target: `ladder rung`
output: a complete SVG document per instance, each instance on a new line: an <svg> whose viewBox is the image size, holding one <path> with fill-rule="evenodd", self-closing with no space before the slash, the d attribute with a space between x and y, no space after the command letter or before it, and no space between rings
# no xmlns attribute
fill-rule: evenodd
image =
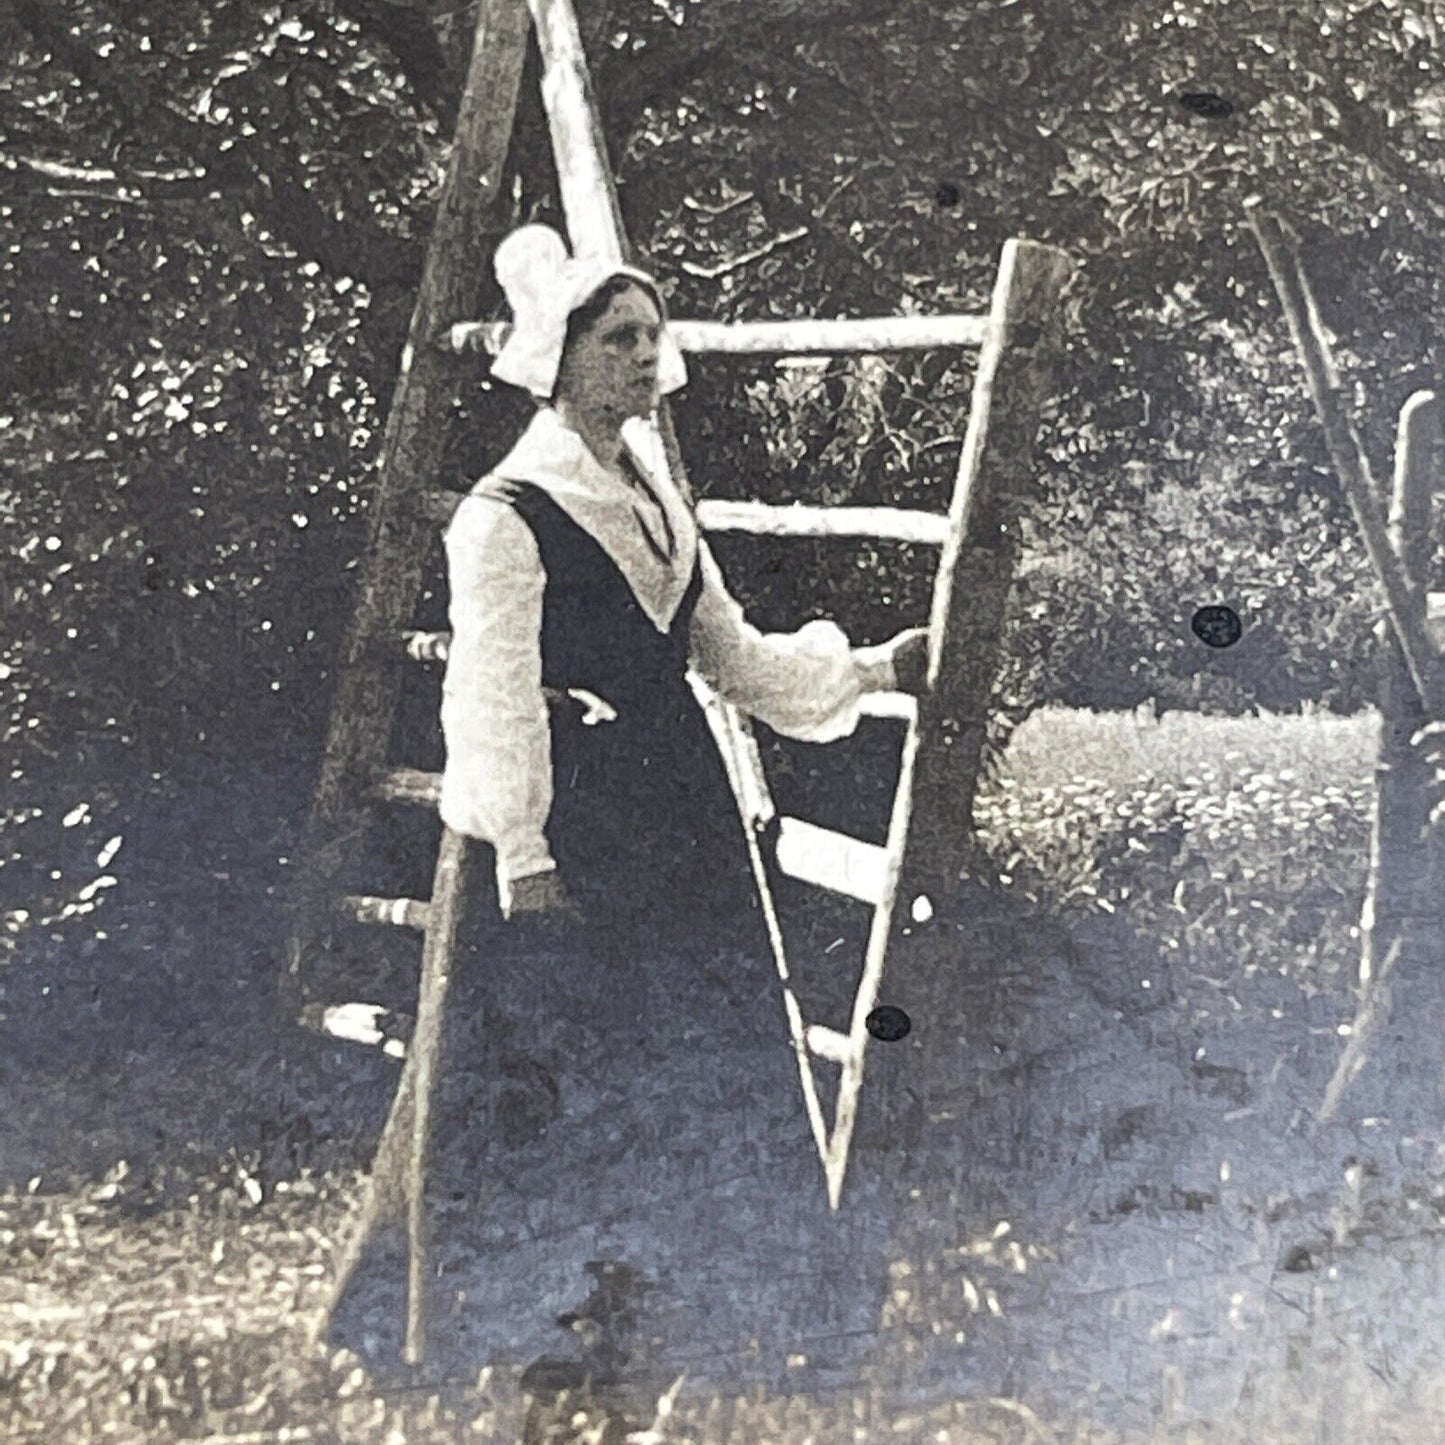
<svg viewBox="0 0 1445 1445"><path fill-rule="evenodd" d="M813 319L743 322L671 321L668 328L682 350L694 353L783 355L868 354L908 350L981 346L989 327L986 316L953 315L848 319Z"/></svg>
<svg viewBox="0 0 1445 1445"><path fill-rule="evenodd" d="M710 499L698 503L698 518L703 527L712 531L737 531L760 535L804 537L856 537L939 546L946 544L950 531L950 520L943 514L890 507L832 507L797 504L773 505L759 502Z"/></svg>
<svg viewBox="0 0 1445 1445"><path fill-rule="evenodd" d="M412 768L380 769L373 780L373 795L384 801L414 804L435 807L440 801L442 775Z"/></svg>
<svg viewBox="0 0 1445 1445"><path fill-rule="evenodd" d="M848 353L878 354L882 351L925 351L937 347L979 347L988 331L988 316L948 316L879 316L831 321L669 321L667 327L684 352L732 355L826 355Z"/></svg>
<svg viewBox="0 0 1445 1445"><path fill-rule="evenodd" d="M832 1028L820 1025L809 1025L805 1031L805 1040L809 1050L819 1057L841 1064L846 1062L854 1056L856 1049L850 1036Z"/></svg>
<svg viewBox="0 0 1445 1445"><path fill-rule="evenodd" d="M779 821L777 848L778 867L789 876L877 906L884 896L887 865L887 849L799 819L784 816ZM379 799L435 807L440 798L441 775L416 769L400 768L380 772L373 788Z"/></svg>
<svg viewBox="0 0 1445 1445"><path fill-rule="evenodd" d="M909 694L894 692L865 693L858 701L862 716L912 721L917 718L917 699Z"/></svg>
<svg viewBox="0 0 1445 1445"><path fill-rule="evenodd" d="M425 901L406 898L392 898L362 895L349 895L338 900L339 908L357 922L365 924L381 924L424 931L429 923L429 904Z"/></svg>
<svg viewBox="0 0 1445 1445"><path fill-rule="evenodd" d="M915 509L887 507L834 507L797 504L776 505L753 501L706 499L698 503L698 517L702 526L709 531L737 531L758 535L809 537L857 537L943 547L949 537L950 523L946 515ZM418 508L427 519L439 525L447 524L466 493L430 488L416 495Z"/></svg>
<svg viewBox="0 0 1445 1445"><path fill-rule="evenodd" d="M448 631L429 632L419 631L407 631L402 634L406 655L413 660L424 663L445 662L448 657L452 634ZM604 716L596 720L614 720L617 714L606 701L587 691L578 689L565 690L544 686L542 690L547 704L552 708L581 707L585 713L598 708Z"/></svg>
<svg viewBox="0 0 1445 1445"><path fill-rule="evenodd" d="M859 840L845 834L791 817L781 817L776 852L778 865L782 872L801 881L849 896L877 908L886 893L888 855L886 848Z"/></svg>
<svg viewBox="0 0 1445 1445"><path fill-rule="evenodd" d="M681 350L695 354L786 355L875 354L898 351L981 346L987 333L988 317L970 314L836 319L725 322L690 320L670 320L669 331ZM479 347L495 357L510 331L506 322L462 322L451 327L447 340L454 351L463 351Z"/></svg>

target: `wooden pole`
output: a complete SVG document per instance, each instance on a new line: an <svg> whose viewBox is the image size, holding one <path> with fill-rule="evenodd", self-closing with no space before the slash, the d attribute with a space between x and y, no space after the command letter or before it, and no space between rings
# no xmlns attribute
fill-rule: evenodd
<svg viewBox="0 0 1445 1445"><path fill-rule="evenodd" d="M426 1184L433 1097L439 1070L447 997L460 920L466 915L473 854L483 850L470 849L466 839L448 828L443 831L434 877L429 922L424 944L417 1018L411 1048L415 1066L414 1098L402 1193L406 1201L408 1241L408 1294L404 1353L407 1363L417 1364L424 1358L429 1257L426 1206Z"/></svg>
<svg viewBox="0 0 1445 1445"><path fill-rule="evenodd" d="M425 1208L425 1182L433 1100L439 1074L446 1004L459 929L484 868L492 866L490 850L475 847L449 829L444 829L437 858L423 952L417 1021L398 1084L363 1187L362 1205L330 1272L329 1282L312 1331L313 1339L320 1339L377 1230L405 1213L408 1237L408 1294L404 1350L407 1363L421 1362L425 1352L425 1310L428 1273L428 1245Z"/></svg>
<svg viewBox="0 0 1445 1445"><path fill-rule="evenodd" d="M1054 390L1063 347L1061 294L1076 264L1059 249L1013 239L1005 245L994 292L988 338L981 353L973 403L950 508L950 541L942 553L933 593L928 694L920 701L913 818L900 875L908 899L933 888L946 892L958 882L972 854L972 806L985 746L992 691L998 670L1005 614L1018 558L1020 512L1034 485L1034 452L1044 403Z"/></svg>
<svg viewBox="0 0 1445 1445"><path fill-rule="evenodd" d="M574 253L622 262L630 259L630 251L575 12L566 0L529 0L542 60L541 90L549 124L562 204Z"/></svg>
<svg viewBox="0 0 1445 1445"><path fill-rule="evenodd" d="M1401 409L1397 429L1394 475L1389 518L1389 538L1412 584L1424 592L1427 586L1431 547L1431 530L1435 486L1445 482L1440 470L1442 461L1442 405L1434 392L1422 390L1411 395Z"/></svg>
<svg viewBox="0 0 1445 1445"><path fill-rule="evenodd" d="M400 1154L411 1133L414 1110L416 1064L414 1052L408 1053L374 1154L371 1169L363 1181L360 1207L342 1246L331 1267L326 1289L309 1332L313 1345L321 1340L355 1273L376 1230L397 1217L402 1205Z"/></svg>
<svg viewBox="0 0 1445 1445"><path fill-rule="evenodd" d="M1414 689L1430 716L1445 716L1445 695L1426 625L1426 600L1423 590L1414 584L1391 546L1379 502L1381 490L1373 478L1363 445L1349 418L1338 373L1325 336L1318 309L1296 249L1276 217L1261 214L1252 225L1273 280L1302 363L1331 457L1385 598L1387 615Z"/></svg>
<svg viewBox="0 0 1445 1445"><path fill-rule="evenodd" d="M574 253L630 263L634 254L625 227L575 14L568 0L528 0L536 30L543 68L541 87L556 159L561 200ZM664 399L657 411L657 427L673 482L689 501L693 497L678 444L669 406Z"/></svg>
<svg viewBox="0 0 1445 1445"><path fill-rule="evenodd" d="M1018 555L1018 513L1034 476L1034 454L1043 403L1053 392L1063 344L1061 293L1076 265L1069 255L1052 247L1014 239L1004 245L950 512L951 531L935 580L930 638L929 690L919 702L917 724L908 730L888 842L891 864L883 904L875 912L850 1032L860 1044L866 1040L866 1020L878 1000L885 962L937 932L912 933L915 900L926 897L935 912L945 912L972 855L972 807L986 740L990 701L1000 659L1004 619ZM865 1051L860 1047L843 1067L827 1167L830 1204L838 1208L864 1073ZM951 959L929 959L934 968L950 966Z"/></svg>
<svg viewBox="0 0 1445 1445"><path fill-rule="evenodd" d="M435 481L448 435L451 412L467 368L429 340L458 318L477 315L490 255L511 214L501 183L514 122L527 38L527 12L520 0L481 0L471 59L454 140L387 425L379 479L372 503L372 528L354 616L337 665L329 734L302 855L303 866L291 907L288 973L298 976L305 944L328 913L318 900L332 890L356 843L356 800L366 777L383 761L399 696L402 666L377 643L399 635L413 608L426 558L423 530L431 525L408 498Z"/></svg>
<svg viewBox="0 0 1445 1445"><path fill-rule="evenodd" d="M1396 637L1383 624L1378 631L1383 656L1379 696L1381 731L1376 770L1369 878L1361 918L1361 986L1377 978L1392 940L1409 934L1412 918L1427 905L1433 848L1425 841L1430 773L1410 739L1427 720ZM1432 391L1412 394L1401 410L1397 431L1393 486L1389 506L1388 539L1410 584L1423 595L1428 583L1434 486L1441 475L1442 407Z"/></svg>

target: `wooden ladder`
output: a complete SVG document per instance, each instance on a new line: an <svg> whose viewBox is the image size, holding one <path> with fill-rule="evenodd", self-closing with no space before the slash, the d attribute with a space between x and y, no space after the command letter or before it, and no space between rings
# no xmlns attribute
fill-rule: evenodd
<svg viewBox="0 0 1445 1445"><path fill-rule="evenodd" d="M706 500L696 506L703 529L783 536L852 536L931 544L939 553L930 618L928 688L923 698L876 697L868 709L903 723L900 771L886 844L874 845L777 813L748 722L695 676L689 678L719 746L734 791L780 977L789 1030L832 1209L839 1207L874 1009L891 947L949 895L968 861L971 810L1018 546L1017 513L1030 485L1034 444L1062 345L1061 294L1074 263L1057 249L1017 240L1006 243L987 315L752 323L670 322L672 333L685 352L811 356L976 346L980 359L949 513L884 508L827 508ZM343 652L324 764L302 856L288 959L295 973L317 941L336 875L355 850L372 808L390 802L436 805L440 776L388 765L384 754L407 660L444 660L448 636L405 631L422 579L425 550L461 496L434 490L447 412L462 377L456 353L500 339L494 328L463 319L476 314L475 288L501 227L497 195L516 105L530 9L563 208L574 253L630 260L575 17L566 0L483 0L457 136L391 415L359 605ZM338 902L351 919L419 929L424 939L416 1026L352 1233L337 1258L317 1327L324 1328L378 1223L404 1212L410 1248L405 1358L423 1357L427 1258L424 1200L430 1116L449 975L471 867L465 840L444 828L429 900L350 896ZM772 892L779 872L871 904L872 923L850 1022L844 1030L805 1022L793 990ZM666 406L657 422L672 477L690 495ZM840 1068L832 1124L826 1122L815 1062Z"/></svg>

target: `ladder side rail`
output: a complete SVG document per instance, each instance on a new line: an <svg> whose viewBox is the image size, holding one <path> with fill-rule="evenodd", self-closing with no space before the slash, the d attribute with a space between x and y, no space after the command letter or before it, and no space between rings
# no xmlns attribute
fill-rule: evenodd
<svg viewBox="0 0 1445 1445"><path fill-rule="evenodd" d="M1415 932L1413 920L1427 900L1434 845L1421 841L1428 827L1430 771L1411 739L1428 718L1416 692L1397 639L1383 619L1374 628L1382 659L1377 702L1382 724L1376 765L1368 882L1361 913L1360 984L1367 985L1380 976L1391 940ZM1409 582L1425 597L1431 549L1430 521L1433 508L1433 489L1441 456L1443 407L1433 391L1420 391L1408 398L1398 418L1393 482L1388 500L1388 538Z"/></svg>
<svg viewBox="0 0 1445 1445"><path fill-rule="evenodd" d="M1027 490L1043 401L1052 391L1063 340L1059 298L1075 264L1065 252L1035 243L1011 240L1004 247L990 311L989 334L981 354L950 512L951 533L936 574L929 631L929 684L907 733L888 837L888 872L870 933L850 1028L854 1048L843 1068L826 1166L830 1206L839 1208L865 1070L868 1016L877 1003L887 962L900 940L898 902L936 895L946 896L971 856L972 805L986 737L986 720L1017 557L1016 505Z"/></svg>
<svg viewBox="0 0 1445 1445"><path fill-rule="evenodd" d="M429 902L420 905L429 915L424 937L416 1025L362 1191L361 1202L330 1265L328 1281L307 1332L313 1344L321 1341L376 1231L391 1222L405 1220L408 1240L408 1276L404 1353L408 1363L418 1363L424 1355L427 1248L424 1187L433 1095L436 1087L445 1007L458 928L470 893L491 868L490 855L448 829L442 831Z"/></svg>
<svg viewBox="0 0 1445 1445"><path fill-rule="evenodd" d="M529 0L542 61L542 95L555 155L561 201L574 253L602 257L618 262L632 262L633 252L625 227L575 12L567 0ZM658 406L656 425L672 480L689 502L693 497L666 399Z"/></svg>
<svg viewBox="0 0 1445 1445"><path fill-rule="evenodd" d="M408 1247L407 1299L403 1357L409 1365L421 1363L426 1352L427 1287L430 1274L426 1186L433 1108L441 1063L445 1011L460 927L468 915L469 895L477 888L483 858L492 867L491 851L476 848L450 828L445 828L439 847L424 938L416 1023L408 1054L415 1073L409 1133L400 1165L402 1198L405 1205Z"/></svg>
<svg viewBox="0 0 1445 1445"><path fill-rule="evenodd" d="M778 816L747 718L715 692L705 680L691 670L687 678L697 701L702 708L728 775L736 803L749 859L782 992L791 1043L797 1061L807 1117L820 1160L827 1160L828 1132L814 1074L808 1032L793 986L774 897L773 878L764 839Z"/></svg>
<svg viewBox="0 0 1445 1445"><path fill-rule="evenodd" d="M1005 243L993 295L989 338L982 351L950 509L951 534L935 575L930 626L928 689L920 701L918 748L913 786L916 800L902 875L910 895L947 890L959 881L973 853L972 808L985 748L991 696L999 665L1005 613L1017 566L1020 505L1031 489L1034 451L1044 402L1054 390L1063 344L1061 293L1075 266L1073 259L1057 248L1015 239Z"/></svg>
<svg viewBox="0 0 1445 1445"><path fill-rule="evenodd" d="M851 1046L840 1075L833 1122L824 1163L829 1206L834 1211L839 1209L864 1076L869 1037L866 1020L877 1004L894 931L894 919L916 795L914 784L921 726L916 721L909 724L904 741L899 778L886 846L888 860L881 898L873 910L862 974L855 996L848 1036Z"/></svg>
<svg viewBox="0 0 1445 1445"><path fill-rule="evenodd" d="M566 0L528 0L542 61L541 89L551 137L562 205L574 253L625 263L631 259L631 248L627 238L576 14Z"/></svg>
<svg viewBox="0 0 1445 1445"><path fill-rule="evenodd" d="M477 309L486 262L506 218L501 180L512 135L527 40L527 14L520 0L482 0L456 131L387 423L369 541L351 624L338 661L329 732L302 855L301 888L292 919L292 972L296 971L308 889L327 881L343 866L348 849L336 836L355 833L336 827L352 803L355 780L383 759L399 697L402 670L377 652L376 640L401 630L420 586L423 565L422 528L429 524L404 499L436 478L463 369L429 340L443 324Z"/></svg>
<svg viewBox="0 0 1445 1445"><path fill-rule="evenodd" d="M1445 401L1432 390L1419 390L1406 399L1398 416L1393 475L1389 493L1388 532L1391 544L1413 586L1426 593L1430 568L1433 495L1445 454Z"/></svg>

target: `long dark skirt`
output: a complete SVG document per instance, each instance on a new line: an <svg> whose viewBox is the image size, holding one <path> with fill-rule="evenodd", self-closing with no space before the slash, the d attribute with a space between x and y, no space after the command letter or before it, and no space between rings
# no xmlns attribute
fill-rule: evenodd
<svg viewBox="0 0 1445 1445"><path fill-rule="evenodd" d="M582 1036L611 1052L665 1044L689 1013L704 1025L709 1010L766 990L775 980L734 796L703 715L682 681L655 722L631 717L585 727L570 711L553 719L554 799L547 832L562 882L583 913L580 925L518 915L508 922L499 918L490 847L469 844L467 864L470 907L462 925L457 985L472 1027L474 1062L494 1078L525 1092L538 1075L528 1060L562 1073Z"/></svg>
<svg viewBox="0 0 1445 1445"><path fill-rule="evenodd" d="M555 796L549 834L562 876L610 946L646 953L651 946L696 947L744 925L757 912L741 825L726 773L700 709L681 683L663 700L656 720L624 717L588 728L567 718L554 728Z"/></svg>

